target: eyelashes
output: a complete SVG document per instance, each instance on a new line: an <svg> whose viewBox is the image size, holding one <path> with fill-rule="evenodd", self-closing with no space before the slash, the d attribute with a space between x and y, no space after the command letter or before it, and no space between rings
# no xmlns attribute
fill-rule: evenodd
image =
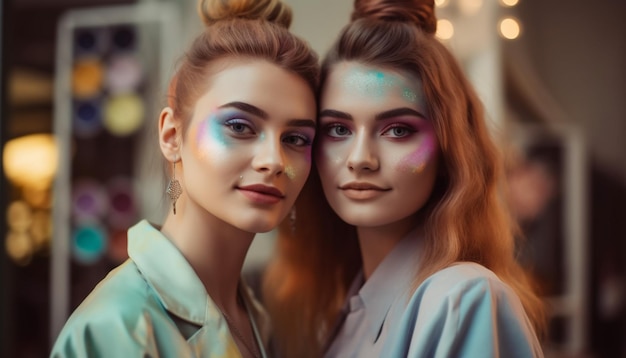
<svg viewBox="0 0 626 358"><path fill-rule="evenodd" d="M402 123L393 123L383 128L380 132L380 136L395 139L401 139L409 137L420 130L412 126ZM339 122L332 122L322 126L323 132L326 136L336 139L340 139L351 136L353 132L349 127Z"/></svg>
<svg viewBox="0 0 626 358"><path fill-rule="evenodd" d="M252 124L248 121L244 119L235 118L224 121L224 126L230 129L233 135L239 136L250 137L255 135L256 131Z"/></svg>
<svg viewBox="0 0 626 358"><path fill-rule="evenodd" d="M339 138L348 136L352 133L348 127L340 123L331 123L329 124L324 126L324 133L329 136L335 138Z"/></svg>
<svg viewBox="0 0 626 358"><path fill-rule="evenodd" d="M300 146L311 146L312 144L312 139L308 136L301 133L289 133L284 136L283 136L282 140L283 142L291 145Z"/></svg>
<svg viewBox="0 0 626 358"><path fill-rule="evenodd" d="M253 122L243 118L231 118L224 121L223 124L230 132L230 136L236 139L252 139L263 135L262 132L259 136L259 132ZM297 147L304 147L312 145L313 139L309 134L301 132L294 131L285 133L281 137L281 142L285 143L285 144Z"/></svg>
<svg viewBox="0 0 626 358"><path fill-rule="evenodd" d="M398 123L394 123L384 129L382 133L382 136L393 138L399 138L397 139L408 137L417 131L416 129L410 126L403 124Z"/></svg>

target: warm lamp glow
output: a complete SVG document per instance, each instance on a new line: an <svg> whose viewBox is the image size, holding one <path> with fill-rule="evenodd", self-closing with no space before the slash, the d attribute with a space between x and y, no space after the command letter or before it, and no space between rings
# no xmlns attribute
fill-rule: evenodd
<svg viewBox="0 0 626 358"><path fill-rule="evenodd" d="M510 40L515 39L519 36L521 31L520 26L518 21L513 18L505 18L500 22L499 26L500 34L505 38Z"/></svg>
<svg viewBox="0 0 626 358"><path fill-rule="evenodd" d="M27 264L29 262L34 250L34 247L31 238L25 233L20 232L16 232L10 231L5 238L5 245L6 251L9 256L16 263L23 265Z"/></svg>
<svg viewBox="0 0 626 358"><path fill-rule="evenodd" d="M459 8L464 15L469 16L473 15L477 12L479 11L482 6L483 2L482 0L459 0Z"/></svg>
<svg viewBox="0 0 626 358"><path fill-rule="evenodd" d="M438 7L442 8L448 5L449 1L450 0L435 0L435 4L437 8Z"/></svg>
<svg viewBox="0 0 626 358"><path fill-rule="evenodd" d="M57 170L58 162L57 147L53 136L46 134L36 134L21 137L8 141L5 145L3 152L4 170L8 179L13 183L19 186L42 189L49 188Z"/></svg>
<svg viewBox="0 0 626 358"><path fill-rule="evenodd" d="M500 0L502 4L503 5L508 7L512 7L518 4L519 0Z"/></svg>
<svg viewBox="0 0 626 358"><path fill-rule="evenodd" d="M443 40L447 40L453 37L454 33L454 29L453 25L450 21L445 19L438 20L436 36L441 39Z"/></svg>

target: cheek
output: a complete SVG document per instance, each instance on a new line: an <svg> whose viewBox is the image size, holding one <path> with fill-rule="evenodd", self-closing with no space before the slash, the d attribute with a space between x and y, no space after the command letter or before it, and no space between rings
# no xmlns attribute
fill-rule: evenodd
<svg viewBox="0 0 626 358"><path fill-rule="evenodd" d="M290 158L288 163L285 165L284 172L288 179L293 182L300 183L300 182L304 183L310 172L311 166L311 151L310 147L303 153L297 154Z"/></svg>
<svg viewBox="0 0 626 358"><path fill-rule="evenodd" d="M427 133L415 149L401 158L396 165L396 170L405 173L421 173L428 163L433 160L436 153L437 143L433 134L434 133Z"/></svg>
<svg viewBox="0 0 626 358"><path fill-rule="evenodd" d="M339 143L330 141L322 141L319 146L315 153L315 160L318 167L336 167L342 165L347 157L347 151L344 147L346 146Z"/></svg>
<svg viewBox="0 0 626 358"><path fill-rule="evenodd" d="M194 151L199 158L206 159L223 157L228 152L229 144L217 121L208 118L207 120L203 121L191 131L189 138L190 137Z"/></svg>

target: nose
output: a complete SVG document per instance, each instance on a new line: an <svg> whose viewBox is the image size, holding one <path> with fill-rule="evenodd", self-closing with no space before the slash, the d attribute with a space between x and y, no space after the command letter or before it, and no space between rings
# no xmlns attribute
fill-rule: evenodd
<svg viewBox="0 0 626 358"><path fill-rule="evenodd" d="M264 173L268 175L275 175L277 176L283 173L285 167L281 142L279 138L271 138L271 136L267 136L264 140L259 143L258 151L253 159L252 164L253 167L256 171Z"/></svg>
<svg viewBox="0 0 626 358"><path fill-rule="evenodd" d="M375 171L379 169L379 161L374 151L375 149L372 144L367 133L363 131L357 135L350 151L347 163L348 168L352 171Z"/></svg>

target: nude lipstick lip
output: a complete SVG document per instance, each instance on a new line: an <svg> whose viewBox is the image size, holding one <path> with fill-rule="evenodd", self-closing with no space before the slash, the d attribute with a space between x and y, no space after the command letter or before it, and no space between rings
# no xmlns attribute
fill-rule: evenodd
<svg viewBox="0 0 626 358"><path fill-rule="evenodd" d="M345 190L371 190L386 191L390 189L384 189L376 185L370 183L364 182L350 182L341 186L340 185L340 189Z"/></svg>
<svg viewBox="0 0 626 358"><path fill-rule="evenodd" d="M263 204L274 204L279 202L285 198L284 194L281 191L274 187L268 186L261 184L255 184L253 185L241 186L237 188L242 194L252 201L256 203Z"/></svg>
<svg viewBox="0 0 626 358"><path fill-rule="evenodd" d="M377 197L381 195L385 192L392 189L386 189L370 183L362 182L350 182L339 187L342 191L346 197L356 200L363 200L372 199Z"/></svg>

